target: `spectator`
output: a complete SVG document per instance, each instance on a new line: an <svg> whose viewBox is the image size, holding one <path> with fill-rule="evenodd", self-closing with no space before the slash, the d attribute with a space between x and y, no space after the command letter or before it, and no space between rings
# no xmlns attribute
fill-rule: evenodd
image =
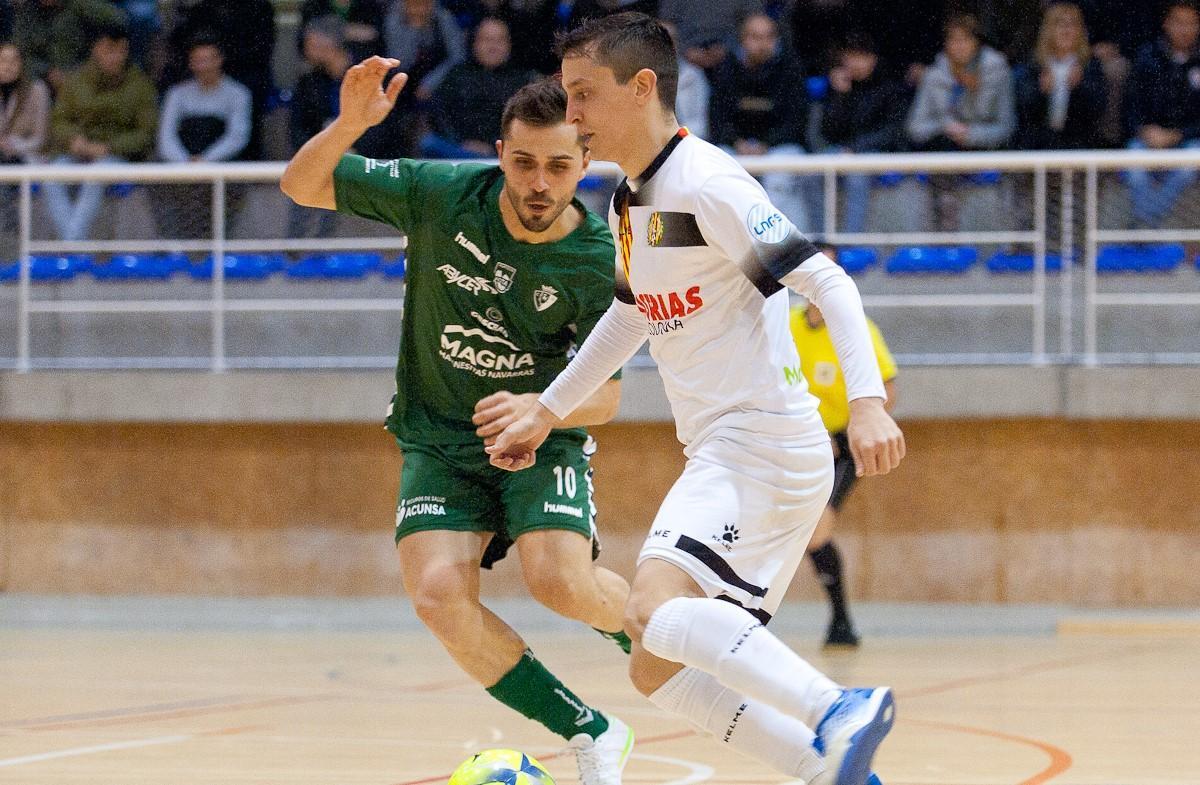
<svg viewBox="0 0 1200 785"><path fill-rule="evenodd" d="M42 81L29 78L24 69L21 53L15 43L0 43L0 165L26 163L34 159L45 143L50 105L49 90ZM0 187L0 199L4 204L0 217L0 224L7 233L16 226L16 186L4 185Z"/></svg>
<svg viewBox="0 0 1200 785"><path fill-rule="evenodd" d="M872 38L864 33L850 33L840 48L837 66L829 73L830 91L822 113L821 135L825 143L834 148L829 152L861 153L894 151L898 148L903 135L903 126L908 97L902 85L881 73L877 48ZM859 173L845 175L844 182L847 205L844 229L849 232L865 232L870 192L871 175Z"/></svg>
<svg viewBox="0 0 1200 785"><path fill-rule="evenodd" d="M685 59L707 72L717 67L737 45L732 32L738 30L744 21L753 14L764 14L761 0L711 0L705 3L702 12L698 12L693 0L662 0L659 7L659 16L673 24L678 31L679 46ZM779 37L777 26L775 36Z"/></svg>
<svg viewBox="0 0 1200 785"><path fill-rule="evenodd" d="M220 48L224 55L224 72L250 90L253 104L251 139L243 154L243 159L256 159L262 156L261 125L274 89L272 63L275 41L275 12L271 0L201 0L185 10L179 23L172 31L169 42L171 51L177 55L165 74L167 85L187 78L187 55L189 42L203 35L215 34Z"/></svg>
<svg viewBox="0 0 1200 785"><path fill-rule="evenodd" d="M236 158L249 143L252 112L252 98L247 88L224 74L222 53L215 37L200 37L191 43L188 54L189 66L193 78L172 87L166 94L159 125L158 144L159 158L172 163L229 161ZM208 199L211 189L204 185L170 184L161 187L160 209L155 213L161 235L169 237L182 237L184 227L192 228L188 235L207 235L210 231L211 208ZM240 189L229 187L227 191L227 207L232 208L233 195L241 193Z"/></svg>
<svg viewBox="0 0 1200 785"><path fill-rule="evenodd" d="M124 26L100 28L86 63L65 82L50 117L50 149L57 164L102 163L145 160L152 151L157 120L156 94L152 83L140 69L129 62L129 33ZM47 181L43 188L48 208L62 240L85 240L101 204L106 186L102 183L81 183L76 201L70 199L67 183Z"/></svg>
<svg viewBox="0 0 1200 785"><path fill-rule="evenodd" d="M352 64L350 53L342 37L343 25L337 17L327 16L312 20L303 31L303 56L311 68L298 79L291 109L290 132L293 148L298 149L310 138L318 133L338 115L340 85L343 77ZM316 236L329 237L335 229L336 212L320 211L294 204L290 207L288 237L305 237L311 232L313 220L317 221ZM365 136L359 145L359 152L363 152L363 144L370 144Z"/></svg>
<svg viewBox="0 0 1200 785"><path fill-rule="evenodd" d="M1000 148L1009 142L1015 128L1015 113L1011 71L1004 55L981 43L977 19L970 16L957 16L946 25L944 51L938 55L933 66L924 73L913 105L908 115L907 128L909 137L916 149L928 151L986 150Z"/></svg>
<svg viewBox="0 0 1200 785"><path fill-rule="evenodd" d="M126 13L130 30L130 59L145 71L148 67L151 50L162 27L158 0L113 0L114 4L121 8Z"/></svg>
<svg viewBox="0 0 1200 785"><path fill-rule="evenodd" d="M496 156L496 140L500 138L500 119L505 103L524 85L537 78L537 73L511 63L511 42L508 25L497 17L487 17L481 21L472 36L472 59L454 66L433 94L431 113L432 130L422 139L422 154L432 158L492 158Z"/></svg>
<svg viewBox="0 0 1200 785"><path fill-rule="evenodd" d="M458 26L452 14L434 0L394 0L385 17L384 28L384 48L387 56L398 59L409 76L410 88L402 93L401 103L405 102L403 96L409 95L421 102L427 102L450 69L467 58L463 32Z"/></svg>
<svg viewBox="0 0 1200 785"><path fill-rule="evenodd" d="M676 117L681 125L687 127L690 133L706 140L710 138L709 121L709 108L711 100L710 84L703 70L683 58L677 47L679 69L676 96ZM677 43L677 31L672 22L661 22Z"/></svg>
<svg viewBox="0 0 1200 785"><path fill-rule="evenodd" d="M332 14L344 22L344 37L353 61L358 62L373 55L382 54L382 33L385 7L382 0L305 0L301 8L300 31L299 42L302 48L303 31L311 20Z"/></svg>
<svg viewBox="0 0 1200 785"><path fill-rule="evenodd" d="M1107 85L1101 63L1092 56L1082 13L1076 4L1055 2L1045 10L1033 62L1021 70L1016 81L1019 121L1018 130L1018 146L1024 149L1090 149L1100 146L1100 123L1107 97Z"/></svg>
<svg viewBox="0 0 1200 785"><path fill-rule="evenodd" d="M1169 4L1163 25L1164 38L1156 43L1147 44L1138 55L1133 68L1127 93L1127 115L1131 138L1128 148L1160 150L1178 148L1200 148L1200 52L1196 49L1200 35L1200 12L1190 0L1175 0ZM1159 182L1146 170L1131 170L1128 174L1132 194L1134 222L1149 229L1158 227L1171 211L1177 201L1196 180L1195 168L1169 171Z"/></svg>
<svg viewBox="0 0 1200 785"><path fill-rule="evenodd" d="M710 115L712 142L735 154L745 156L802 154L808 112L804 75L798 63L783 54L776 23L764 14L753 14L743 21L740 30L740 47L717 67L713 76ZM796 176L785 173L771 173L761 179L774 204L802 229L809 226L809 214L802 191L804 186Z"/></svg>
<svg viewBox="0 0 1200 785"><path fill-rule="evenodd" d="M93 30L101 26L110 26L125 23L125 16L120 10L104 0L26 0L17 9L14 22L14 38L24 55L29 72L34 78L45 79L56 93L61 89L67 76L87 59Z"/></svg>
<svg viewBox="0 0 1200 785"><path fill-rule="evenodd" d="M25 71L21 52L13 42L0 43L0 164L13 164L31 162L45 145L51 102L48 88L42 81L30 78Z"/></svg>

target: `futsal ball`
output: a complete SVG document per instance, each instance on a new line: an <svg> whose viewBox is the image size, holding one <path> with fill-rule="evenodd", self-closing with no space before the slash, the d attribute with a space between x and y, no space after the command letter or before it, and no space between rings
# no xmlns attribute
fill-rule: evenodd
<svg viewBox="0 0 1200 785"><path fill-rule="evenodd" d="M448 785L555 785L553 779L545 767L532 757L515 750L503 749L493 749L479 752L461 764L449 778Z"/></svg>

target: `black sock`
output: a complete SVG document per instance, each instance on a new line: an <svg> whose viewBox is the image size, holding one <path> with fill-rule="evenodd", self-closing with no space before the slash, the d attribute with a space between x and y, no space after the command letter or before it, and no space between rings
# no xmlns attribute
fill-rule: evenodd
<svg viewBox="0 0 1200 785"><path fill-rule="evenodd" d="M829 597L834 621L844 620L849 621L842 581L842 562L839 551L832 540L818 549L813 551L808 554L814 563L818 576Z"/></svg>

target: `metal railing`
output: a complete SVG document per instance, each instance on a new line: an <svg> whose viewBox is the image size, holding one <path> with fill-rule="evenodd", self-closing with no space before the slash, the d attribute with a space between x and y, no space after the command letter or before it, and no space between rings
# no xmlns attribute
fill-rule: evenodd
<svg viewBox="0 0 1200 785"><path fill-rule="evenodd" d="M747 158L741 161L753 175L782 172L822 179L824 239L840 245L885 247L979 245L1029 248L1034 259L1029 291L865 293L864 302L869 309L908 309L931 313L944 308L1027 308L1032 337L1027 354L935 353L908 358L926 363L1019 362L1037 365L1139 361L1175 363L1200 361L1200 352L1152 352L1137 356L1099 351L1099 311L1110 308L1200 307L1200 291L1100 291L1097 261L1101 245L1116 243L1200 243L1200 228L1164 231L1102 229L1100 222L1100 178L1103 173L1135 169L1200 169L1200 151L1124 151L1049 153L975 153L919 155L826 155ZM16 369L24 372L40 366L30 351L33 314L208 313L211 319L211 352L204 366L218 372L232 367L226 352L226 314L236 312L270 312L399 311L403 302L397 298L228 298L223 264L227 253L398 250L405 246L402 237L362 237L315 239L229 239L226 224L226 187L232 183L277 183L285 167L279 163L171 165L167 164L0 167L0 184L18 185L18 249ZM838 230L841 176L852 173L965 174L990 170L1032 179L1027 217L1003 216L1006 223L1025 223L1029 228L988 231L903 231L850 233ZM211 185L211 236L201 240L154 239L68 242L33 239L34 184L52 181L149 184L188 183ZM212 254L211 288L207 297L191 299L34 299L30 260L36 254L193 252ZM1047 257L1050 250L1048 179L1051 175L1060 179L1056 207L1060 218L1056 248L1063 262L1057 276L1058 350L1047 345L1051 298ZM1076 176L1083 174L1083 238L1076 238ZM594 164L592 173L614 177L619 174L612 164ZM1082 287L1076 287L1074 258L1082 246ZM306 364L277 358L261 364L272 368ZM1077 322L1082 321L1083 348L1076 350ZM1082 305L1076 304L1077 288L1082 288ZM171 365L169 359L145 365Z"/></svg>

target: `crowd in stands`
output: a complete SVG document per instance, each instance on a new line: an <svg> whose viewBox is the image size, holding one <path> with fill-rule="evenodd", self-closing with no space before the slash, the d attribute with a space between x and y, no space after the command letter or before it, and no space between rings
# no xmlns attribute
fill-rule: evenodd
<svg viewBox="0 0 1200 785"><path fill-rule="evenodd" d="M631 9L657 14L675 34L680 54L679 118L694 133L741 155L1021 149L1200 148L1200 12L1191 0L830 0L305 0L297 4L297 37L279 37L276 6L269 0L181 0L161 6L156 0L0 0L0 164L40 161L75 163L160 160L173 162L253 160L264 156L264 117L281 108L290 113L290 143L295 148L336 116L340 78L352 64L374 53L397 58L411 78L395 113L361 140L358 150L373 157L492 158L502 103L524 83L556 70L554 36L590 17ZM1128 172L1136 225L1157 227L1197 176L1193 169L1160 174ZM101 204L103 187L47 184L43 195L61 238L84 239ZM763 184L798 225L807 226L822 200L819 179L772 174ZM846 176L846 230L864 230L870 177ZM296 46L306 70L276 84L277 45ZM292 232L311 231L297 213Z"/></svg>

